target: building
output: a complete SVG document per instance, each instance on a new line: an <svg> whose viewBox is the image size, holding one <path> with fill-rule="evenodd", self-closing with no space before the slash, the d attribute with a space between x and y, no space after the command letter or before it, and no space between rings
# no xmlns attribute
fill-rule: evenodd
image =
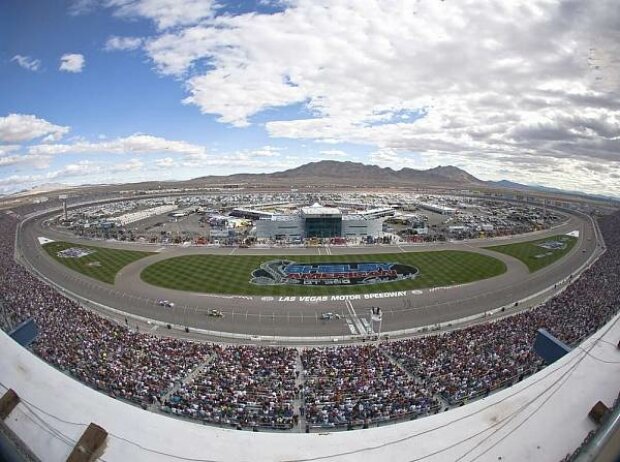
<svg viewBox="0 0 620 462"><path fill-rule="evenodd" d="M229 214L230 216L235 217L255 220L264 219L264 218L268 219L274 216L276 214L269 212L251 209L239 208L234 208Z"/></svg>
<svg viewBox="0 0 620 462"><path fill-rule="evenodd" d="M306 239L318 239L341 238L353 239L370 237L374 238L383 237L382 227L385 217L395 214L392 209L377 209L351 214L344 214L340 209L333 207L326 207L316 203L311 206L301 208L299 212L294 214L273 214L268 217L262 217L255 222L257 239L292 241Z"/></svg>
<svg viewBox="0 0 620 462"><path fill-rule="evenodd" d="M343 218L342 232L341 236L347 238L364 238L369 236L373 238L378 238L383 236L383 224L384 218L369 218L366 216L359 214L354 214L350 215L345 215Z"/></svg>
<svg viewBox="0 0 620 462"><path fill-rule="evenodd" d="M304 223L300 216L296 215L285 215L280 214L273 215L269 218L265 218L255 221L256 235L257 239L262 240L295 241L303 239L305 234Z"/></svg>
<svg viewBox="0 0 620 462"><path fill-rule="evenodd" d="M423 202L416 202L415 205L419 208L437 213L444 215L452 215L456 212L455 208L442 205L438 204Z"/></svg>
<svg viewBox="0 0 620 462"><path fill-rule="evenodd" d="M311 206L301 208L301 218L304 222L304 238L321 238L342 237L342 213L339 208L331 207L325 207L317 203Z"/></svg>
<svg viewBox="0 0 620 462"><path fill-rule="evenodd" d="M386 218L395 216L396 212L393 207L383 207L381 208L376 208L367 210L360 212L356 213L360 215L367 219Z"/></svg>

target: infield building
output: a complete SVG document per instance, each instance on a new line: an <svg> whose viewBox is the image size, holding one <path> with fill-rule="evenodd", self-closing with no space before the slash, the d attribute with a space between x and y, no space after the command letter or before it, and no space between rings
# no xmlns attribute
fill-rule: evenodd
<svg viewBox="0 0 620 462"><path fill-rule="evenodd" d="M282 240L296 240L316 238L322 239L327 238L338 238L355 239L372 237L378 238L383 236L382 226L385 218L394 215L395 211L391 208L372 209L360 212L344 213L338 208L324 206L316 203L311 206L301 208L298 212L290 214L273 214L269 216L264 216L255 221L257 239Z"/></svg>

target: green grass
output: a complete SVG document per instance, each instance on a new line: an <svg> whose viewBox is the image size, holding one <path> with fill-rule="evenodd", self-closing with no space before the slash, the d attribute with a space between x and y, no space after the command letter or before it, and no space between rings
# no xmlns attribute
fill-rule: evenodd
<svg viewBox="0 0 620 462"><path fill-rule="evenodd" d="M530 272L534 272L553 263L567 254L573 248L577 241L577 238L565 235L557 235L542 239L521 243L510 244L498 246L486 247L488 249L509 255L518 259L527 265ZM566 246L564 249L550 250L539 246L541 243L556 240L566 242Z"/></svg>
<svg viewBox="0 0 620 462"><path fill-rule="evenodd" d="M505 272L506 268L503 262L494 258L472 252L454 251L434 251L388 254L321 256L262 256L198 255L175 257L155 263L144 269L141 275L142 280L153 285L187 291L244 295L318 295L378 292L445 286L475 281L495 276ZM278 259L286 259L301 263L320 262L392 262L411 265L420 269L416 279L366 285L350 286L295 286L285 285L259 286L249 282L253 270L258 269L261 263Z"/></svg>
<svg viewBox="0 0 620 462"><path fill-rule="evenodd" d="M116 274L126 265L140 259L153 254L149 252L122 250L89 246L64 242L52 242L44 245L43 248L56 260L69 268L85 275L113 285ZM70 248L76 248L92 250L95 252L80 258L63 258L58 256L58 252Z"/></svg>

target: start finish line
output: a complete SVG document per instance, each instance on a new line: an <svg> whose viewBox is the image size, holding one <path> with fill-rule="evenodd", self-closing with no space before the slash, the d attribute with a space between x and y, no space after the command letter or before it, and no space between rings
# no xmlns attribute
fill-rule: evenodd
<svg viewBox="0 0 620 462"><path fill-rule="evenodd" d="M392 292L360 294L342 295L320 296L281 296L277 298L277 301L282 302L324 302L343 301L364 300L404 297L409 291L394 291ZM263 297L262 301L270 301L274 299L271 297ZM420 293L420 291L411 291L411 293Z"/></svg>

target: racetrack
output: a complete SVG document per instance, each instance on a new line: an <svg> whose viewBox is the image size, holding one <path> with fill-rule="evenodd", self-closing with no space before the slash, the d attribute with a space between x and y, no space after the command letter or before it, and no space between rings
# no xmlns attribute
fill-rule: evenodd
<svg viewBox="0 0 620 462"><path fill-rule="evenodd" d="M300 337L294 341L310 340L316 336L344 339L358 336L365 329L371 306L380 306L383 310L382 333L448 322L484 313L502 306L513 306L516 300L522 300L565 279L586 262L597 249L595 231L587 219L572 216L567 223L550 230L498 240L481 240L455 243L405 246L288 248L268 249L263 248L161 247L147 245L88 241L89 245L153 251L160 250L157 254L130 264L118 273L114 287L89 279L55 262L39 245L38 237L81 243L43 225L45 215L24 222L20 229L17 241L18 254L22 260L36 268L38 272L69 291L93 302L90 306L100 310L102 305L138 316L177 326L190 326L190 337L199 329L229 333L283 338ZM428 251L435 249L468 250L492 256L506 263L507 271L502 275L466 285L391 293L387 286L385 298L350 298L346 300L291 297L229 296L192 293L151 286L141 281L139 275L143 268L154 262L176 256L199 254L286 255L360 254ZM530 275L522 262L508 256L480 248L498 243L521 242L574 231L581 233L579 241L568 255L556 263ZM341 314L341 319L320 321L320 314L327 311ZM156 299L168 299L177 304L173 310L157 305ZM224 318L211 318L206 314L214 307L223 311ZM521 309L542 299L542 295L514 308ZM155 325L151 325L160 332L180 334ZM122 313L115 317L123 319Z"/></svg>

